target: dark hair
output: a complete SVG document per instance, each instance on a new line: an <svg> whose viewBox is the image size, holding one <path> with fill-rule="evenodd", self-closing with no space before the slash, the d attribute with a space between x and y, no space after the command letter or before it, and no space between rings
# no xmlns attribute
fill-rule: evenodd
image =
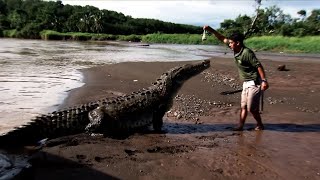
<svg viewBox="0 0 320 180"><path fill-rule="evenodd" d="M243 43L244 39L245 39L243 34L239 32L236 32L234 33L228 38L236 42L240 42L241 45L243 45Z"/></svg>

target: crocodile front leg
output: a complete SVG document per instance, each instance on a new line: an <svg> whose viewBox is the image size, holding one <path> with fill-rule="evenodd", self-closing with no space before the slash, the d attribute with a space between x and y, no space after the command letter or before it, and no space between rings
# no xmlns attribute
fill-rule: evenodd
<svg viewBox="0 0 320 180"><path fill-rule="evenodd" d="M104 107L100 107L100 106L95 109L89 112L88 115L90 123L86 126L85 130L87 133L94 132L99 132L100 129L101 131L101 124L105 114L103 110Z"/></svg>
<svg viewBox="0 0 320 180"><path fill-rule="evenodd" d="M161 132L161 131L163 124L163 116L165 115L167 107L163 104L161 104L158 108L158 109L154 111L153 116L152 122L153 124L153 129L157 132Z"/></svg>

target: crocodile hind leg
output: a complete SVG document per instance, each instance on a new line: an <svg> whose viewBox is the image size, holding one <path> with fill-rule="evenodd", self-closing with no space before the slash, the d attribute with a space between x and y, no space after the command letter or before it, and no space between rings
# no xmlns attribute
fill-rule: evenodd
<svg viewBox="0 0 320 180"><path fill-rule="evenodd" d="M166 106L162 104L163 105L160 105L158 109L155 111L154 112L152 121L153 125L153 129L157 132L161 132L161 131L163 124L163 117L166 111Z"/></svg>

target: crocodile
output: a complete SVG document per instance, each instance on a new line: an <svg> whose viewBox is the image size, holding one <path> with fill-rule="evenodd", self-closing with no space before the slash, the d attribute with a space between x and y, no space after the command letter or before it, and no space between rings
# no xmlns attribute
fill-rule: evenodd
<svg viewBox="0 0 320 180"><path fill-rule="evenodd" d="M14 146L18 145L20 146L33 145L43 139L52 139L64 136L85 133L92 133L109 134L126 132L126 131L141 127L153 126L155 131L161 131L163 123L163 117L168 110L172 107L173 100L179 90L185 81L207 69L210 65L210 60L206 60L175 67L164 73L150 86L137 92L113 98L106 98L80 105L55 111L45 115L41 115L34 118L28 123L18 127L0 137L0 145Z"/></svg>

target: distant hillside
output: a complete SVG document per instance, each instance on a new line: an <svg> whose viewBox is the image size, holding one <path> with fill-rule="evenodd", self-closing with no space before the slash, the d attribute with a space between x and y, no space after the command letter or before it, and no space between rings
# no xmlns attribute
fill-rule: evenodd
<svg viewBox="0 0 320 180"><path fill-rule="evenodd" d="M0 36L23 38L40 38L40 32L44 30L50 30L62 33L72 32L77 33L86 33L120 35L135 35L158 34L202 34L202 27L190 25L167 22L154 19L138 18L133 18L117 12L98 8L91 6L79 6L65 5L60 1L24 0L0 0ZM275 6L271 6L264 9L258 9L259 15L254 27L250 29L254 17L250 17L246 15L240 15L234 19L226 19L220 23L220 27L218 30L227 36L236 31L245 32L249 32L247 37L260 36L287 36L292 37L315 36L320 35L320 9L314 9L308 17L305 10L301 10L297 13L302 17L298 18L291 18L290 15L284 14L282 10Z"/></svg>
<svg viewBox="0 0 320 180"><path fill-rule="evenodd" d="M40 38L39 32L43 30L51 30L59 32L71 32L94 33L98 33L124 35L136 34L141 35L153 33L174 33L181 34L179 33L201 34L202 28L196 26L166 22L154 19L134 18L114 11L102 10L92 6L77 6L65 5L60 1L25 0L0 0L0 33L4 30L16 30L16 36L24 38Z"/></svg>

